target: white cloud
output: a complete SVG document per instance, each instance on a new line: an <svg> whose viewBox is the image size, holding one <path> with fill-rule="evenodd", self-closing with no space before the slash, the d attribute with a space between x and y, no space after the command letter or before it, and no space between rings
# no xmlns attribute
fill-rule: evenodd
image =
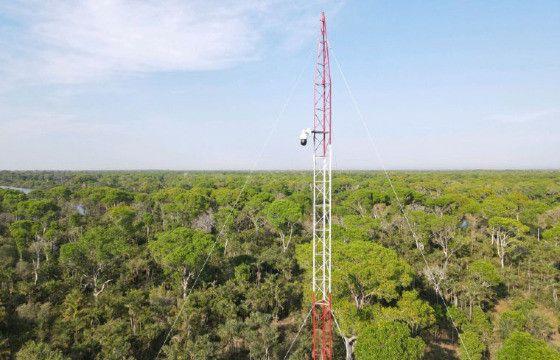
<svg viewBox="0 0 560 360"><path fill-rule="evenodd" d="M273 0L227 1L207 1L201 0L181 1L88 0L84 1L23 1L0 6L0 15L4 14L15 25L0 27L0 31L6 34L1 42L0 59L4 65L2 70L4 77L20 81L34 81L42 83L75 83L93 81L131 74L161 71L194 71L220 69L260 58L265 50L298 40L297 46L302 42L302 33L312 35L306 28L312 28L320 9L324 7L336 9L340 1L331 0L291 2Z"/></svg>

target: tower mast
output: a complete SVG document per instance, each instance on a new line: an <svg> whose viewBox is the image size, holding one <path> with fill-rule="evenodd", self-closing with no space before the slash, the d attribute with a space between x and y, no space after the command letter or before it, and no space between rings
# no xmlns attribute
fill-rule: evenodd
<svg viewBox="0 0 560 360"><path fill-rule="evenodd" d="M331 230L332 156L331 95L332 97L329 52L325 14L322 12L320 20L320 34L314 76L314 117L312 135L313 133L313 236L312 243L313 247L312 260L312 303L312 359L317 360L331 360L333 355L332 338L332 318L331 273L332 269L331 250Z"/></svg>

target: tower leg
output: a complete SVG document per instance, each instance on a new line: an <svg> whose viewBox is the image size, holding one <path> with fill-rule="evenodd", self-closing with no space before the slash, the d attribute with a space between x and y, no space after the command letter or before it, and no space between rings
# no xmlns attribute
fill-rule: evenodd
<svg viewBox="0 0 560 360"><path fill-rule="evenodd" d="M325 340L324 353L324 359L332 359L334 354L333 353L333 325L332 302L332 298L330 294L329 295L328 302L325 306L325 313L323 325L323 331Z"/></svg>
<svg viewBox="0 0 560 360"><path fill-rule="evenodd" d="M312 301L312 359L315 360L320 360L318 353L317 342L319 319L318 320L317 305L315 299L315 294L313 294Z"/></svg>

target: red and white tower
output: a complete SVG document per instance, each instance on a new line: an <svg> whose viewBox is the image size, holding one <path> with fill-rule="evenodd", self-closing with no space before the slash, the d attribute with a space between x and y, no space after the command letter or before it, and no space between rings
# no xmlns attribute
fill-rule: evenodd
<svg viewBox="0 0 560 360"><path fill-rule="evenodd" d="M314 77L314 116L312 133L313 139L313 225L312 280L313 300L312 309L312 359L317 360L330 360L333 356L333 330L331 274L332 269L331 250L331 232L332 152L331 95L332 97L328 39L325 16L322 12L320 20L320 33Z"/></svg>

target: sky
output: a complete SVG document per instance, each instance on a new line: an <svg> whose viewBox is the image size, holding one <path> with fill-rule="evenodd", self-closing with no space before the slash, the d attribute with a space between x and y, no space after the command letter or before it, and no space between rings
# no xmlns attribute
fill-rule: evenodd
<svg viewBox="0 0 560 360"><path fill-rule="evenodd" d="M332 59L333 89L333 164L335 169L506 169L560 169L560 1L356 1L312 0L303 1L253 0L127 1L123 0L39 1L0 0L0 169L104 169L242 170L307 169L311 168L311 148L299 146L299 132L312 125L312 80L320 12L326 11ZM342 74L346 77L352 95L347 91ZM363 124L371 131L373 145Z"/></svg>

